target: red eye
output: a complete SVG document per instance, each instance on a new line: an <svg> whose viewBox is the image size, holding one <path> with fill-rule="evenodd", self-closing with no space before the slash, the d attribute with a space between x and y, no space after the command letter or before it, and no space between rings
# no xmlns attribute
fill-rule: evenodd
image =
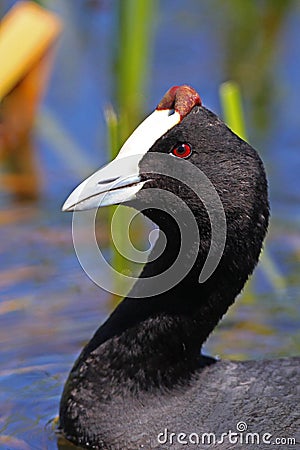
<svg viewBox="0 0 300 450"><path fill-rule="evenodd" d="M190 156L192 152L190 145L185 143L186 144L181 144L180 146L176 147L172 150L172 154L177 157L184 158L186 158Z"/></svg>

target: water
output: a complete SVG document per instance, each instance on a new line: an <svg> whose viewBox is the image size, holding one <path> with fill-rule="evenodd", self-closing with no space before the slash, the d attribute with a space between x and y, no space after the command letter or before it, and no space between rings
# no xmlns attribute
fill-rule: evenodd
<svg viewBox="0 0 300 450"><path fill-rule="evenodd" d="M83 272L76 258L71 239L71 215L61 213L60 208L67 195L82 178L107 160L103 108L112 96L111 67L115 45L112 41L115 22L113 2L53 1L47 3L65 18L65 31L59 46L53 74L41 111L35 137L36 155L42 192L37 203L25 204L16 201L7 190L1 196L0 287L0 449L67 449L68 445L56 436L54 429L62 387L73 362L81 348L108 313L110 308L108 295L92 283ZM198 2L191 0L184 3L177 1L160 2L156 19L151 72L149 76L149 88L145 95L146 104L153 108L167 88L174 84L189 83L198 89L206 106L220 114L218 85L233 74L242 86L250 141L258 148L266 164L270 186L272 220L265 250L275 269L267 264L260 265L251 284L251 293L239 299L206 344L206 351L211 354L241 359L287 356L299 354L300 284L299 272L300 254L300 186L299 182L300 154L299 98L300 86L298 49L300 9L298 2L289 2L271 30L267 30L262 10L253 17L253 46L249 42L241 54L234 29L241 31L244 18L233 0L228 8L217 1ZM107 241L105 230L101 230L103 243ZM267 43L268 31L272 36L272 45Z"/></svg>

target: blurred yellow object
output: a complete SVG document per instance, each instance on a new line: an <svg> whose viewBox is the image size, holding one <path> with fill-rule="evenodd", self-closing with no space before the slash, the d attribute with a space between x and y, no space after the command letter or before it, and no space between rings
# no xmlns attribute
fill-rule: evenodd
<svg viewBox="0 0 300 450"><path fill-rule="evenodd" d="M0 24L0 100L11 91L16 84L29 72L32 67L42 56L56 39L61 29L61 23L57 16L50 12L42 8L33 2L18 2L7 14L2 20Z"/></svg>
<svg viewBox="0 0 300 450"><path fill-rule="evenodd" d="M39 104L45 89L51 68L53 56L52 48L60 32L62 25L60 19L54 14L31 2L24 1L17 3L0 22L0 157L6 169L5 173L1 174L0 181L2 186L10 191L19 199L33 199L37 197L39 188L38 171L36 165L31 140L31 131L34 124Z"/></svg>

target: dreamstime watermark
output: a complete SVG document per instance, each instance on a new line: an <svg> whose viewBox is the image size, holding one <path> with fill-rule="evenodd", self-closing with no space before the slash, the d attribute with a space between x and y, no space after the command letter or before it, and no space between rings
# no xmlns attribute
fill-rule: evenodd
<svg viewBox="0 0 300 450"><path fill-rule="evenodd" d="M166 428L157 436L157 442L162 445L168 445L168 448L173 445L192 446L190 445L200 446L213 445L217 446L226 443L244 445L297 445L296 438L292 437L277 437L268 432L261 433L248 431L248 424L244 421L239 421L236 425L236 430L229 430L218 435L212 432L208 432L198 433L194 432L190 433L178 432L173 432Z"/></svg>
<svg viewBox="0 0 300 450"><path fill-rule="evenodd" d="M142 208L161 210L168 213L176 222L180 231L181 243L177 257L171 266L163 272L143 279L117 272L108 262L98 245L95 227L97 209L83 212L74 210L73 214L72 233L74 246L79 262L89 277L98 285L107 291L124 297L139 279L139 289L133 289L129 296L137 298L157 295L170 289L183 279L193 266L196 260L201 239L201 230L193 213L185 201L174 193L156 186L152 179L151 187L147 187L147 182L137 194L138 201ZM171 179L187 187L204 207L209 218L211 238L209 251L205 262L199 275L199 283L205 282L212 274L218 265L224 251L226 239L226 219L224 209L219 196L213 185L206 175L198 167L186 160L178 160L170 155L161 153L151 153L151 163L147 167L147 177ZM136 213L133 213L128 223L124 224L123 235L128 239L127 253L121 252L126 259L143 264L149 257L149 251L144 252L136 249L130 241L129 234L129 227ZM132 155L127 157L114 160L114 173L122 174L122 167L137 167L142 155ZM79 202L85 198L93 189L92 183L97 183L97 176L89 178L81 191ZM99 195L98 207L105 203L106 196L112 192L117 195L120 182L120 175L115 183L110 184L110 192ZM111 227L112 239L117 245L119 229L115 231L117 208L112 220ZM153 252L150 257L158 258L164 248L163 244L160 251ZM127 173L121 181L124 185L127 178L133 174Z"/></svg>

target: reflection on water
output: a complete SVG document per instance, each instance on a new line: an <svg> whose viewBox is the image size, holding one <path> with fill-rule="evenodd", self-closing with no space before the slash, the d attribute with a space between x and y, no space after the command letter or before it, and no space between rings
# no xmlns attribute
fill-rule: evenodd
<svg viewBox="0 0 300 450"><path fill-rule="evenodd" d="M89 281L76 259L71 240L71 215L60 213L60 207L70 191L83 176L106 161L103 107L110 96L110 74L114 17L111 2L87 2L80 0L71 3L51 0L47 3L64 16L66 31L61 42L54 72L41 114L35 139L42 193L38 202L27 206L16 202L7 190L1 197L0 284L1 297L0 308L0 449L57 449L57 439L50 422L57 416L59 400L65 378L79 350L108 313L108 296ZM273 21L273 10L252 11L254 22L244 29L245 14L234 0L224 7L222 2L200 2L189 0L183 5L179 2L161 2L155 36L155 44L149 91L144 97L150 109L171 84L188 83L195 86L202 95L205 105L218 112L217 86L230 74L241 82L249 114L249 131L256 146L260 149L267 166L271 189L272 221L267 243L268 251L286 283L286 288L276 293L262 269L258 269L251 287L256 295L239 299L204 347L207 353L241 359L286 356L299 353L300 284L299 273L300 250L299 209L300 191L299 178L300 154L298 147L300 140L298 107L299 77L295 75L300 63L298 52L294 44L299 38L299 5L295 2L281 2L286 6ZM275 90L258 101L254 90L263 93L268 83ZM256 104L262 101L264 118L257 114ZM266 36L267 42L251 38L255 33ZM68 445L60 439L58 448L67 449ZM236 47L244 41L244 52ZM107 241L106 231L102 230L103 242ZM258 134L257 121L264 126Z"/></svg>

